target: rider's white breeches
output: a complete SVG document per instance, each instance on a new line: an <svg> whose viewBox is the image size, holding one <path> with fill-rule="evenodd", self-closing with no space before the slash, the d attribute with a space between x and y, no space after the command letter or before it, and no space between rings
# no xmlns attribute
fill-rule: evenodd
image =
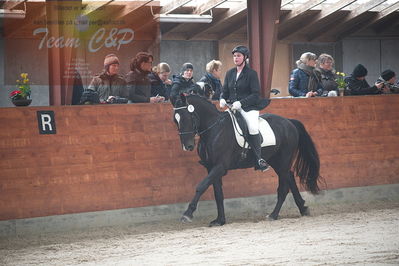
<svg viewBox="0 0 399 266"><path fill-rule="evenodd" d="M249 134L251 135L255 135L259 133L259 121L258 123L259 111L257 110L253 110L246 112L242 109L241 108L240 112L246 121L246 122L248 126Z"/></svg>

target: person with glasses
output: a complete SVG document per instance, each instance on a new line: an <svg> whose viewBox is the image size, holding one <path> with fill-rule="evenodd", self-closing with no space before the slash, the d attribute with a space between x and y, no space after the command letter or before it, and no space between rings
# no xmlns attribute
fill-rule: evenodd
<svg viewBox="0 0 399 266"><path fill-rule="evenodd" d="M318 76L321 82L321 84L323 88L322 94L319 96L338 96L339 92L338 85L336 81L337 76L336 76L334 68L333 69L334 64L334 60L332 56L325 53L323 53L318 57L315 72Z"/></svg>
<svg viewBox="0 0 399 266"><path fill-rule="evenodd" d="M166 99L162 96L151 96L151 82L148 76L151 72L152 68L153 56L146 52L140 52L131 60L130 69L131 71L128 73L126 78L128 91L129 91L129 101L133 103L155 103L162 102Z"/></svg>

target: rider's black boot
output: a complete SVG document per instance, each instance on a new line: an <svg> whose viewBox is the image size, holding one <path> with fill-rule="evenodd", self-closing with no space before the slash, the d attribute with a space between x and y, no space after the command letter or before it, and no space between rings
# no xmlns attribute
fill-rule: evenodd
<svg viewBox="0 0 399 266"><path fill-rule="evenodd" d="M261 142L260 135L258 134L254 135L249 135L248 138L249 145L250 145L254 153L256 160L257 167L254 168L259 170L264 171L268 170L270 166L267 163L261 156Z"/></svg>

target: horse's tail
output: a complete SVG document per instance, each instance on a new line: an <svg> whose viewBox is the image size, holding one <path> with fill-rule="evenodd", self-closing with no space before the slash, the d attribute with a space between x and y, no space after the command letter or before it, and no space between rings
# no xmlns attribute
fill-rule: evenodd
<svg viewBox="0 0 399 266"><path fill-rule="evenodd" d="M320 177L319 170L320 172L320 163L319 156L313 141L311 137L308 133L304 126L300 121L293 119L288 119L293 123L297 129L299 134L299 139L297 155L294 166L295 173L299 176L301 184L308 190L313 194L317 194L320 190L318 186L318 182Z"/></svg>

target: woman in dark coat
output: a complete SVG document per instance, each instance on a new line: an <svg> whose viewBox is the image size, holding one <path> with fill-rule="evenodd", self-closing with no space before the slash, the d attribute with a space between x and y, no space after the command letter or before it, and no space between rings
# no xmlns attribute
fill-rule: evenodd
<svg viewBox="0 0 399 266"><path fill-rule="evenodd" d="M149 78L151 83L151 96L157 96L157 95L165 97L165 100L169 100L172 82L169 78L170 72L171 72L170 67L168 64L163 62L163 63L158 64L157 66L153 68L153 72L149 74Z"/></svg>
<svg viewBox="0 0 399 266"><path fill-rule="evenodd" d="M297 97L310 97L321 96L323 88L322 87L321 82L315 72L315 68L317 58L315 54L308 52L301 54L300 59L296 62L297 68L292 71L289 83L289 91L292 96Z"/></svg>
<svg viewBox="0 0 399 266"><path fill-rule="evenodd" d="M252 69L248 66L246 61L249 57L249 51L247 47L243 46L237 46L232 51L235 67L229 70L226 74L222 89L222 93L220 101L220 108L226 107L227 101L232 102L232 109L239 111L244 118L248 126L249 133L249 137L248 141L255 155L256 159L257 169L264 171L270 167L262 157L261 159L261 139L259 133L259 121L258 123L259 112L269 104L269 99L260 99L260 85L257 72Z"/></svg>
<svg viewBox="0 0 399 266"><path fill-rule="evenodd" d="M144 52L139 52L132 60L130 66L131 71L127 75L126 79L127 85L129 92L129 100L134 103L155 103L164 101L165 98L161 96L157 97L151 97L151 83L148 75L151 71L152 67L153 57L151 54Z"/></svg>

